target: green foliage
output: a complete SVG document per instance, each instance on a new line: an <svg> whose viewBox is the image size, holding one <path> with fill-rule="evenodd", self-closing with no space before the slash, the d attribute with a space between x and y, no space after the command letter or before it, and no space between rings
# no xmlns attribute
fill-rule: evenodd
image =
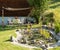
<svg viewBox="0 0 60 50"><path fill-rule="evenodd" d="M60 23L56 22L55 23L55 32L58 33L60 32Z"/></svg>
<svg viewBox="0 0 60 50"><path fill-rule="evenodd" d="M42 11L47 9L48 8L48 4L50 0L28 0L28 3L33 7L36 9L40 9Z"/></svg>
<svg viewBox="0 0 60 50"><path fill-rule="evenodd" d="M54 17L53 19L54 15L53 12L50 13L44 16L45 20L43 20L47 23L53 23L54 21Z"/></svg>
<svg viewBox="0 0 60 50"><path fill-rule="evenodd" d="M37 22L39 23L39 19L41 15L42 17L42 15L45 11L46 10L47 10L49 6L48 5L50 4L48 4L50 0L28 0L28 2L32 8L32 11L30 15L32 16L36 16L36 20L38 20Z"/></svg>
<svg viewBox="0 0 60 50"><path fill-rule="evenodd" d="M40 32L40 34L44 36L44 37L48 39L49 37L50 39L50 33L44 29L41 29Z"/></svg>
<svg viewBox="0 0 60 50"><path fill-rule="evenodd" d="M58 8L57 8L53 11L54 15L55 23L54 22L55 26L55 32L58 33L60 32L60 9Z"/></svg>

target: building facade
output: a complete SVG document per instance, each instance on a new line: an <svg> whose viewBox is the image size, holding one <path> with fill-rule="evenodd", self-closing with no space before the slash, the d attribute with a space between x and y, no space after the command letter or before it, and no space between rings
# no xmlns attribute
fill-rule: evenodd
<svg viewBox="0 0 60 50"><path fill-rule="evenodd" d="M31 10L29 5L27 1L28 0L0 0L0 25L2 25L2 16L4 17L4 23L5 25L9 23L7 23L8 19L9 18L14 19L16 15L17 17L18 15L18 17L23 24L24 19L27 17L30 12L30 10ZM18 8L22 8L22 10L18 10L14 11L13 9L13 11L4 9L5 8L16 8L17 9ZM2 13L2 9L4 11L2 15ZM23 9L25 8L30 8L28 9ZM1 7L5 7L3 8Z"/></svg>

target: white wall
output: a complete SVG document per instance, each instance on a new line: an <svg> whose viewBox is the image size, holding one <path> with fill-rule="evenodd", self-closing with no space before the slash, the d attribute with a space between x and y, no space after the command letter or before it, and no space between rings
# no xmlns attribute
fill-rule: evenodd
<svg viewBox="0 0 60 50"><path fill-rule="evenodd" d="M7 24L8 18L9 17L5 17L4 18L4 24L7 25L8 23ZM24 23L24 19L27 17L18 17L22 23ZM0 25L2 25L2 17L0 17ZM16 17L10 17L9 18L13 19Z"/></svg>

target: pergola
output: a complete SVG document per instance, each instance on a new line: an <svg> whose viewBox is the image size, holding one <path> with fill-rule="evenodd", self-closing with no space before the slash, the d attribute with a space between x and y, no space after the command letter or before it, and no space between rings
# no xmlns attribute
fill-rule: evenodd
<svg viewBox="0 0 60 50"><path fill-rule="evenodd" d="M1 10L4 9L4 16L27 16L30 13L30 9L26 9L26 8L29 8L30 7L28 3L27 0L0 0L0 17L2 14L1 14L2 11ZM12 8L12 10L14 9L14 10L16 10L16 11L11 11L11 8ZM21 9L25 9L25 10L19 10L21 8ZM8 11L7 9L9 9ZM16 9L18 9L17 11ZM3 7L5 7L3 8ZM5 9L6 8L6 9ZM9 11L10 10L10 11Z"/></svg>
<svg viewBox="0 0 60 50"><path fill-rule="evenodd" d="M4 12L5 14L4 10L11 11L16 11L25 10L29 10L31 8L15 8L7 7L9 8L2 7L2 25L4 25Z"/></svg>
<svg viewBox="0 0 60 50"><path fill-rule="evenodd" d="M28 4L27 0L0 0L0 16L2 16L2 24L4 20L5 15L6 16L28 16L28 14L29 14L31 9L30 8L29 4Z"/></svg>

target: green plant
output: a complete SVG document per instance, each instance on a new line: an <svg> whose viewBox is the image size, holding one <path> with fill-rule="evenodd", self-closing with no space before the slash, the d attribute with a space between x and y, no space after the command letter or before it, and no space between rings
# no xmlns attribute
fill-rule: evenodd
<svg viewBox="0 0 60 50"><path fill-rule="evenodd" d="M55 25L55 30L56 34L60 32L60 23L56 22Z"/></svg>
<svg viewBox="0 0 60 50"><path fill-rule="evenodd" d="M30 15L35 17L38 24L40 21L39 20L41 19L39 19L42 15L43 17L43 14L45 11L46 10L50 7L48 5L50 4L48 4L50 0L28 0L28 2L32 8L31 13L30 11Z"/></svg>
<svg viewBox="0 0 60 50"><path fill-rule="evenodd" d="M49 37L50 39L50 33L44 29L40 29L40 34L44 36L44 37L48 39Z"/></svg>

